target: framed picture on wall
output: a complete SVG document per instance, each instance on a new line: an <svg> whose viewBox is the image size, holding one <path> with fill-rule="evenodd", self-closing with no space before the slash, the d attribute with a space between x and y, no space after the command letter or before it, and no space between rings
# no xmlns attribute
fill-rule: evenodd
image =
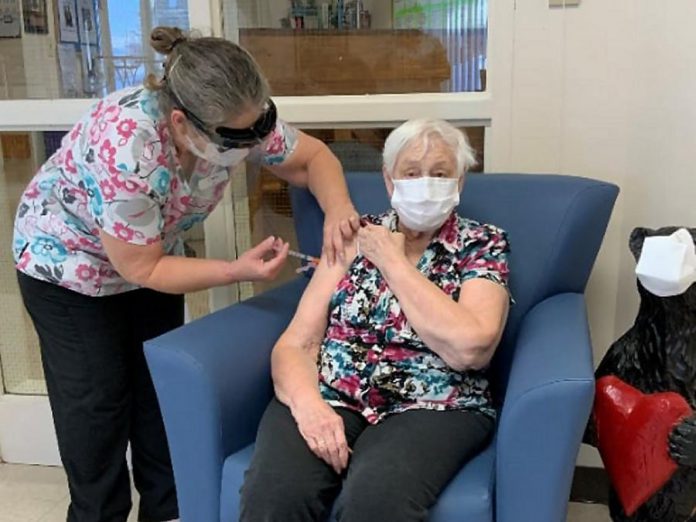
<svg viewBox="0 0 696 522"><path fill-rule="evenodd" d="M78 43L79 39L78 26L78 20L76 4L75 0L58 0L58 14L60 30L59 36L60 41L66 43Z"/></svg>
<svg viewBox="0 0 696 522"><path fill-rule="evenodd" d="M19 5L19 0L0 0L0 38L19 38L21 35L21 21Z"/></svg>
<svg viewBox="0 0 696 522"><path fill-rule="evenodd" d="M97 24L95 6L92 0L77 0L77 3L79 11L79 28L80 40L83 45L87 44L94 45L98 44Z"/></svg>
<svg viewBox="0 0 696 522"><path fill-rule="evenodd" d="M46 0L22 0L22 8L24 19L24 29L25 33L34 34L48 34L48 17Z"/></svg>

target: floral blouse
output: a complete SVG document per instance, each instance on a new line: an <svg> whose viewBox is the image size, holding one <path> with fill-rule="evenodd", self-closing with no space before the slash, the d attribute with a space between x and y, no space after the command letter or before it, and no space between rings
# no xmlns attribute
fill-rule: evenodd
<svg viewBox="0 0 696 522"><path fill-rule="evenodd" d="M363 256L358 256L336 288L330 301L328 326L318 359L320 392L331 406L349 408L359 412L371 423L376 424L389 415L413 409L448 410L475 410L491 417L495 416L485 372L479 371L460 372L451 368L423 342L409 324L395 296L389 289L378 269ZM484 278L507 287L509 249L506 233L497 227L462 218L453 212L426 249L418 264L418 269L454 300L458 300L461 284L471 278ZM398 218L393 210L379 216L368 216L367 220L395 231Z"/></svg>
<svg viewBox="0 0 696 522"><path fill-rule="evenodd" d="M60 148L40 169L22 195L15 219L13 251L17 269L30 276L91 296L111 295L137 288L121 277L110 263L99 238L100 230L131 244L145 245L161 241L167 254L183 255L182 232L205 219L219 203L234 167L220 167L199 159L187 180L175 160L175 148L160 110L156 93L141 87L116 92L98 102L64 138ZM297 141L296 131L279 120L273 132L255 151L266 164L280 164L293 152Z"/></svg>

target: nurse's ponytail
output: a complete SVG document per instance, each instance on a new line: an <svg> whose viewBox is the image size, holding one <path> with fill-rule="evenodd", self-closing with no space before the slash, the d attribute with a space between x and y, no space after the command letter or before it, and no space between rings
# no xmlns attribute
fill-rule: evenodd
<svg viewBox="0 0 696 522"><path fill-rule="evenodd" d="M156 52L165 56L170 55L177 45L187 40L186 34L180 29L176 27L157 27L152 32L150 38L150 45Z"/></svg>
<svg viewBox="0 0 696 522"><path fill-rule="evenodd" d="M145 86L151 90L158 91L163 89L166 76L166 72L171 65L171 58L175 48L188 40L187 35L180 29L176 27L164 27L160 26L155 28L151 33L150 38L150 45L154 51L166 57L164 64L165 76L159 78L154 74L149 74L145 81Z"/></svg>

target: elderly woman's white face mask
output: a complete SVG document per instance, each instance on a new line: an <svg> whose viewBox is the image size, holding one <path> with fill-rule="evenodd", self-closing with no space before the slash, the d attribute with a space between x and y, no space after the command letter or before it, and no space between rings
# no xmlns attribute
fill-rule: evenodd
<svg viewBox="0 0 696 522"><path fill-rule="evenodd" d="M391 195L391 204L403 225L414 231L427 232L433 231L442 225L455 207L459 204L462 178L457 172L456 160L450 147L443 140L430 140L426 143L417 142L408 146L400 153L391 177L393 188Z"/></svg>

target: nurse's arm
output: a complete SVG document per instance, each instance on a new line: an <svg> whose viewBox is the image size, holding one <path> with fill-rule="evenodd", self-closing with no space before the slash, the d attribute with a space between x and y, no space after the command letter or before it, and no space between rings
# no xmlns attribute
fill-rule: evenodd
<svg viewBox="0 0 696 522"><path fill-rule="evenodd" d="M139 286L166 293L179 294L198 291L242 281L264 280L273 279L280 270L287 257L287 243L281 246L272 236L233 261L191 258L165 254L161 241L144 246L131 244L114 237L102 230L99 235L109 260L116 270L126 281ZM280 245L280 252L275 251Z"/></svg>
<svg viewBox="0 0 696 522"><path fill-rule="evenodd" d="M359 217L350 198L340 162L323 142L298 130L298 142L292 154L280 164L268 166L269 170L279 177L294 185L308 187L315 197L325 214L323 246L331 265L337 256L343 255L345 241L351 238L359 226Z"/></svg>

